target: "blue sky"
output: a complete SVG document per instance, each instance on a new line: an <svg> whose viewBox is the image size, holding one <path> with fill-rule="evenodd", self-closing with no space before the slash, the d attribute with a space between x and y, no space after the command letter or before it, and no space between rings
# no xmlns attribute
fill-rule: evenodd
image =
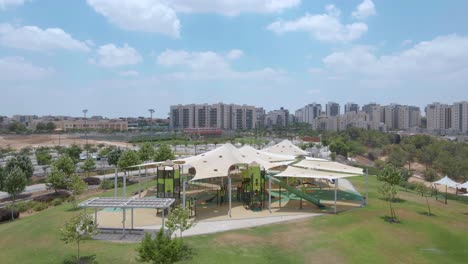
<svg viewBox="0 0 468 264"><path fill-rule="evenodd" d="M306 104L316 102L324 104L328 101L366 103L373 101L382 104L394 102L422 106L435 101L450 103L468 99L468 18L464 12L468 7L468 2L463 0L439 1L354 0L328 1L316 0L104 0L70 1L50 0L0 0L0 115L27 114L80 115L82 109L89 109L90 115L102 115L111 117L148 115L147 108L155 108L157 116L166 117L170 105L181 103L226 103L251 104L271 110L284 106L293 111Z"/></svg>

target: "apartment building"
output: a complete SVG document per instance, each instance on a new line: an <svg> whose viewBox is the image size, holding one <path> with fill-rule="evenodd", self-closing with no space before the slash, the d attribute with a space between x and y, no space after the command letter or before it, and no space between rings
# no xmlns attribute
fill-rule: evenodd
<svg viewBox="0 0 468 264"><path fill-rule="evenodd" d="M346 130L347 128L354 127L365 129L369 129L371 124L369 115L366 113L361 111L359 112L349 111L339 116L338 122L339 126L338 130Z"/></svg>
<svg viewBox="0 0 468 264"><path fill-rule="evenodd" d="M442 104L438 102L434 102L434 103L427 105L426 109L427 129L431 131L436 131L446 130L451 128L452 107L446 104Z"/></svg>
<svg viewBox="0 0 468 264"><path fill-rule="evenodd" d="M305 106L295 111L295 114L296 122L312 124L313 120L314 120L320 116L322 109L321 104L313 103Z"/></svg>
<svg viewBox="0 0 468 264"><path fill-rule="evenodd" d="M274 126L287 126L289 123L289 111L282 107L280 109L271 111L268 112L265 117L265 127L271 128Z"/></svg>
<svg viewBox="0 0 468 264"><path fill-rule="evenodd" d="M326 115L329 116L338 116L340 113L340 105L338 103L334 102L328 102L326 105Z"/></svg>
<svg viewBox="0 0 468 264"><path fill-rule="evenodd" d="M316 130L325 131L332 131L336 132L339 131L339 123L340 117L338 116L332 116L322 115L312 121L312 129Z"/></svg>
<svg viewBox="0 0 468 264"><path fill-rule="evenodd" d="M193 129L210 128L228 130L236 130L251 129L255 128L257 121L257 109L253 106L218 103L216 104L199 104L175 105L170 107L170 128L176 130Z"/></svg>
<svg viewBox="0 0 468 264"><path fill-rule="evenodd" d="M128 122L123 120L117 119L104 119L100 120L88 119L87 120L81 119L77 119L75 120L68 120L50 121L55 124L56 128L64 131L73 130L79 130L87 128L93 130L106 130L127 131L128 129Z"/></svg>
<svg viewBox="0 0 468 264"><path fill-rule="evenodd" d="M355 112L355 113L359 112L360 108L359 110L359 105L355 103L350 102L346 104L345 103L344 112L346 113L351 112Z"/></svg>
<svg viewBox="0 0 468 264"><path fill-rule="evenodd" d="M468 132L468 104L467 100L462 102L458 102L453 104L451 108L451 128L459 132L466 133Z"/></svg>

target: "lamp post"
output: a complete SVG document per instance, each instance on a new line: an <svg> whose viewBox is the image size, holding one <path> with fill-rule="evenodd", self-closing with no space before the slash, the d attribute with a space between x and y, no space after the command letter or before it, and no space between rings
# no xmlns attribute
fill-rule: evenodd
<svg viewBox="0 0 468 264"><path fill-rule="evenodd" d="M84 126L85 134L86 146L85 144L86 152L86 158L88 158L88 145L87 128L87 122L86 115L88 111L89 110L86 109L82 110L82 111L84 115Z"/></svg>
<svg viewBox="0 0 468 264"><path fill-rule="evenodd" d="M150 113L150 132L153 132L152 120L153 114L155 111L154 109L148 109L148 110Z"/></svg>

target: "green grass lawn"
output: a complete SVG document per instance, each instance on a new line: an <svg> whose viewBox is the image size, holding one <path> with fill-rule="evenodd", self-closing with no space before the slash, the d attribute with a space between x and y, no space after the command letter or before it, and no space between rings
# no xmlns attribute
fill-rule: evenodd
<svg viewBox="0 0 468 264"><path fill-rule="evenodd" d="M191 245L196 253L192 263L419 263L466 263L468 259L468 205L453 201L445 205L431 198L430 202L434 216L429 217L422 214L426 209L425 200L417 194L401 190L399 196L403 201L395 205L397 214L402 222L398 224L387 223L381 218L388 214L388 204L378 198L376 190L379 183L374 177L370 177L369 206L364 208L333 215L327 215L297 222L285 223L217 234L184 238ZM63 259L75 253L76 249L74 245L66 245L59 240L59 230L67 219L79 212L70 210L70 205L62 205L41 212L17 221L0 225L0 263L61 263ZM83 255L96 254L99 263L135 263L135 252L136 244L114 243L95 241L86 241L81 250ZM364 192L364 178L354 178L353 183L358 190ZM127 187L128 193L137 189L137 184ZM112 189L106 195L113 195Z"/></svg>

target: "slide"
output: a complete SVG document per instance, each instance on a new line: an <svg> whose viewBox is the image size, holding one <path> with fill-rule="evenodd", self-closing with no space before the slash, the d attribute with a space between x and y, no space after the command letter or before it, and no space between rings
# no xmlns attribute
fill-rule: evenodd
<svg viewBox="0 0 468 264"><path fill-rule="evenodd" d="M279 185L285 189L299 197L316 205L320 208L326 207L324 205L320 204L320 199L314 197L302 192L303 191L298 190L295 188L290 186L276 178L268 175L265 175L267 180L271 177L272 181L273 182Z"/></svg>

